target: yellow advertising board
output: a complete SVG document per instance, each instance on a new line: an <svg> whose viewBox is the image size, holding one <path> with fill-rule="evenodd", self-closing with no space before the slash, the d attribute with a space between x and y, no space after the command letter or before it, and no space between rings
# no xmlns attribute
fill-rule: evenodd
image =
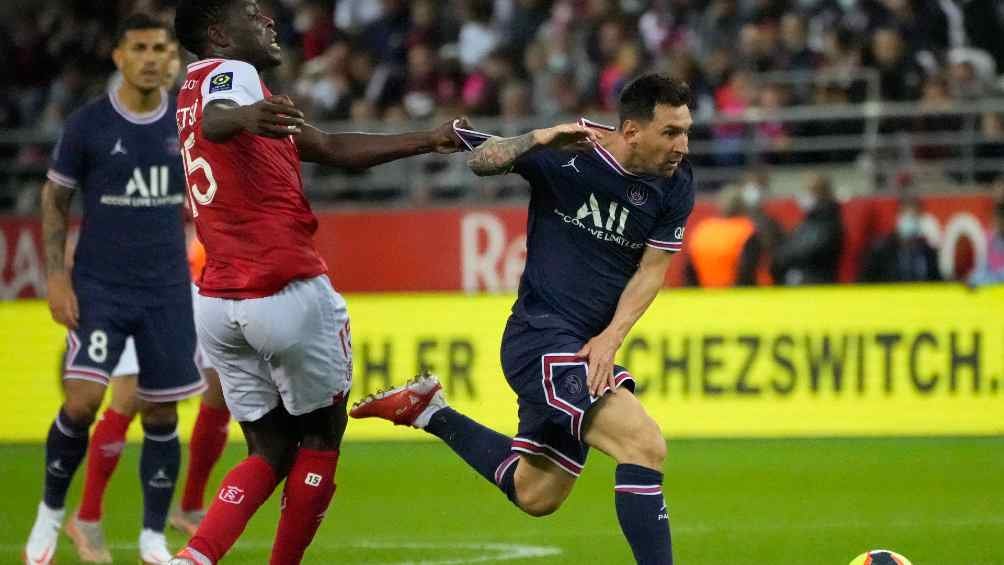
<svg viewBox="0 0 1004 565"><path fill-rule="evenodd" d="M623 345L618 360L637 378L639 397L669 437L758 437L880 435L992 435L1004 433L1004 289L970 291L958 285L883 287L844 287L710 291L664 290ZM353 400L384 387L399 384L425 366L441 377L453 407L506 434L515 431L515 398L501 374L498 345L513 296L444 294L400 295L348 295L353 338L354 378ZM59 402L57 367L63 333L49 319L44 302L0 302L1 371L7 383L6 394L0 396L0 440L41 441ZM424 434L378 421L351 421L346 439L413 439ZM188 432L196 403L184 405L182 429Z"/></svg>

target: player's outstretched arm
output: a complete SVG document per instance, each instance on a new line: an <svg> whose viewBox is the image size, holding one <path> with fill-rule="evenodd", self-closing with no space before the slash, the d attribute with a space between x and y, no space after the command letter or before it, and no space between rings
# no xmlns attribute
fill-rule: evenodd
<svg viewBox="0 0 1004 565"><path fill-rule="evenodd" d="M477 176L490 176L508 173L512 169L515 162L519 157L533 150L544 146L569 150L586 150L601 139L601 133L594 129L572 123L559 125L549 128L534 130L526 134L508 138L494 137L490 138L476 148L468 160L468 166Z"/></svg>
<svg viewBox="0 0 1004 565"><path fill-rule="evenodd" d="M588 375L587 380L590 393L597 397L606 385L612 390L616 388L613 379L613 362L617 351L630 331L654 300L663 285L672 254L649 246L643 254L638 269L629 281L621 295L614 315L610 323L604 331L587 342L576 355L587 358Z"/></svg>
<svg viewBox="0 0 1004 565"><path fill-rule="evenodd" d="M289 98L284 96L272 96L249 105L240 105L236 102L223 99L210 101L205 107L201 126L203 134L207 140L217 143L223 143L244 131L257 135L278 139L301 133L304 123L304 116L293 104Z"/></svg>
<svg viewBox="0 0 1004 565"><path fill-rule="evenodd" d="M302 160L335 167L359 170L402 158L434 152L442 154L454 153L460 150L462 145L455 132L452 120L432 130L398 134L332 133L325 132L309 124L305 124L302 130L295 138ZM461 123L466 125L466 120L461 119Z"/></svg>
<svg viewBox="0 0 1004 565"><path fill-rule="evenodd" d="M66 266L65 255L70 205L73 194L72 188L61 186L51 181L47 181L42 190L41 204L42 228L46 259L48 298L51 315L55 321L72 329L76 328L79 317L78 304Z"/></svg>

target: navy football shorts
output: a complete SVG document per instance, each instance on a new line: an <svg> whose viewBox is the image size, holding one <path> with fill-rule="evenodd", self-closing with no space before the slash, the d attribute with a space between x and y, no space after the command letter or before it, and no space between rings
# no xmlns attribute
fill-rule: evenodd
<svg viewBox="0 0 1004 565"><path fill-rule="evenodd" d="M575 355L586 342L565 330L553 328L536 328L520 320L510 317L502 339L501 358L503 370L509 385L517 393L519 423L518 432L512 443L512 451L543 456L577 478L581 472L587 458L588 446L582 441L583 423L587 412L597 399L591 397L587 384L587 365L584 359ZM614 365L615 384L634 391L634 379L624 367Z"/></svg>
<svg viewBox="0 0 1004 565"><path fill-rule="evenodd" d="M196 342L192 305L190 301L154 306L135 306L79 295L78 299L80 314L78 329L69 331L67 338L67 352L63 375L64 380L86 380L106 385L123 352L127 337L133 336L139 367L137 397L150 402L166 402L184 399L201 393L206 386L194 362Z"/></svg>

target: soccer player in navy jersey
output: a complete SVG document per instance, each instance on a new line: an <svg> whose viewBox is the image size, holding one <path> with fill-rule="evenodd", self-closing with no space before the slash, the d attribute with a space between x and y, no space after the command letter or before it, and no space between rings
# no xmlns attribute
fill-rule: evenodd
<svg viewBox="0 0 1004 565"><path fill-rule="evenodd" d="M363 399L350 413L353 417L376 417L424 429L442 440L527 514L541 516L555 512L569 495L585 463L589 446L616 459L615 504L620 525L638 564L665 565L673 563L669 523L662 487L666 444L660 428L633 394L634 380L626 369L613 363L618 348L661 289L672 254L681 249L685 225L694 203L693 173L687 160L690 92L685 82L651 73L628 84L620 96L618 128L585 121L535 131L513 138L487 137L459 129L475 149L468 166L480 177L515 172L528 180L532 188L529 208L526 267L502 341L501 358L504 375L518 397L519 429L513 438L486 428L447 406L437 378L426 374L401 387Z"/></svg>
<svg viewBox="0 0 1004 565"><path fill-rule="evenodd" d="M185 184L179 152L174 105L161 86L171 37L164 23L145 15L133 15L124 22L113 57L124 79L104 96L84 106L67 120L42 191L42 220L45 243L49 306L54 320L68 328L68 349L63 374L65 398L47 437L44 496L23 554L26 564L52 563L69 485L88 448L88 432L100 406L111 374L130 335L134 339L139 368L137 392L144 435L140 467L144 505L142 530L139 537L140 560L146 563L166 563L170 558L163 532L180 462L176 401L201 393L206 387L193 362L196 341L183 224ZM83 197L83 220L71 275L64 258L70 203L77 190Z"/></svg>

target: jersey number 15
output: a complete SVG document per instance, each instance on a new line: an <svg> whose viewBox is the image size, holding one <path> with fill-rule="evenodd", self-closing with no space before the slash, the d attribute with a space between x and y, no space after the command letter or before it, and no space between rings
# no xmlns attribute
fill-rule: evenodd
<svg viewBox="0 0 1004 565"><path fill-rule="evenodd" d="M193 157L192 153L195 143L195 133L191 132L184 142L182 151L185 168L186 179L191 199L193 218L198 216L197 204L205 206L211 203L217 190L217 183L215 179L209 162L203 157ZM203 192L200 188L193 176L201 170L208 184Z"/></svg>

